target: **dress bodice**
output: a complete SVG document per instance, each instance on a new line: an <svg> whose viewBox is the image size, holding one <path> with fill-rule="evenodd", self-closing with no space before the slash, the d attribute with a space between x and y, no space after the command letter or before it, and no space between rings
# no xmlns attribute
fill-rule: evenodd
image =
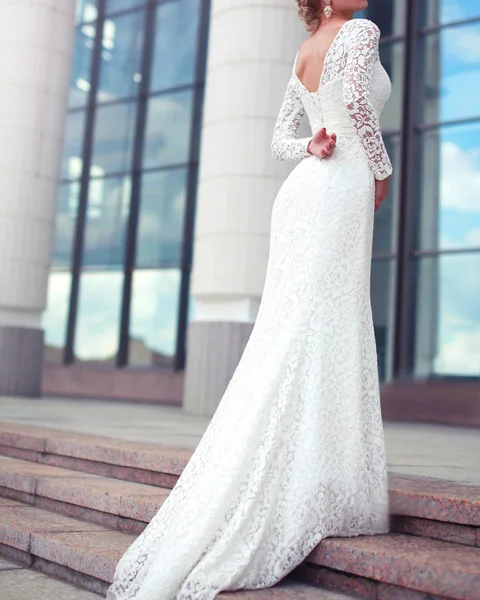
<svg viewBox="0 0 480 600"><path fill-rule="evenodd" d="M355 138L360 140L365 150L371 168L378 180L390 175L392 168L380 131L379 117L391 91L390 80L379 59L378 46L380 32L375 24L365 19L355 19L345 23L338 32L326 55L318 90L314 92L307 90L296 74L297 53L282 106L277 121L272 142L272 152L276 158L295 160L311 155L305 150L311 138L297 139L296 134L301 119L306 113L313 134L322 127L337 134L338 139Z"/></svg>

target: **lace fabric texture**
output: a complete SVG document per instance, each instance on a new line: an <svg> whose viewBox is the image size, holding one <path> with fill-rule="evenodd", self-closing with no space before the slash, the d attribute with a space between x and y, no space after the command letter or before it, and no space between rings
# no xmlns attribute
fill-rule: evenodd
<svg viewBox="0 0 480 600"><path fill-rule="evenodd" d="M297 160L310 156L306 149L311 138L297 139L296 134L302 118L306 111L313 133L322 127L326 127L329 133L343 133L353 126L366 154L370 167L376 179L384 179L392 173L392 166L384 144L380 128L379 116L391 91L391 83L379 60L378 45L380 34L378 27L373 23L365 19L357 19L343 24L325 58L319 89L315 92L308 92L296 75L297 54L291 76L275 127L272 143L272 152L275 157L282 160Z"/></svg>
<svg viewBox="0 0 480 600"><path fill-rule="evenodd" d="M389 92L388 77L375 58L375 28L368 20L344 24L327 56L319 92L310 94L292 74L276 126L272 149L279 159L303 159L284 182L274 202L271 225L270 252L264 289L257 319L240 362L205 433L173 490L153 519L120 560L106 600L213 600L220 591L263 588L274 585L294 568L326 537L383 533L388 531L387 469L379 397L377 362L370 297L370 271L374 210L374 177L384 175L391 169L378 129L378 116ZM334 155L323 161L306 153L307 140L297 140L296 130L305 111L313 131L323 124L336 126L340 132Z"/></svg>

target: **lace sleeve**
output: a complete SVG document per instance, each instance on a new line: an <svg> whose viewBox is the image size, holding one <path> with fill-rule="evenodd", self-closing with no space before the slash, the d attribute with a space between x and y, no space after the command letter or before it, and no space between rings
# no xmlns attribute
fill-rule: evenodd
<svg viewBox="0 0 480 600"><path fill-rule="evenodd" d="M297 139L297 132L301 120L304 115L304 109L296 87L295 77L292 72L279 113L274 130L271 146L273 157L280 160L299 160L312 155L307 151L307 147L312 137Z"/></svg>
<svg viewBox="0 0 480 600"><path fill-rule="evenodd" d="M370 21L365 21L358 29L348 53L344 76L343 93L343 101L348 111L366 152L371 169L376 179L384 179L392 173L392 166L382 138L379 120L369 100L369 84L373 66L378 59L378 45L380 34L378 27Z"/></svg>

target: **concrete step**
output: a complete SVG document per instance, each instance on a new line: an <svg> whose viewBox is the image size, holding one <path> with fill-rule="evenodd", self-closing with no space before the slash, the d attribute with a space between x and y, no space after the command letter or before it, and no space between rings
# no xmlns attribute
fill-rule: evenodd
<svg viewBox="0 0 480 600"><path fill-rule="evenodd" d="M47 465L0 456L0 496L96 523L114 530L135 534L139 534L156 513L169 493L170 489L130 482ZM455 520L469 520L473 523L478 522L479 514L475 510L478 491L467 489L472 498L453 490L451 486L433 481L428 483L430 487L428 494L421 487L422 482L397 480L392 491L392 509L397 513L392 520L392 531L480 547L480 527L464 524L441 522L434 517ZM431 499L435 492L439 506L446 497L453 503L447 513L439 513ZM453 511L456 502L462 507L460 511ZM411 496L412 487L417 496Z"/></svg>
<svg viewBox="0 0 480 600"><path fill-rule="evenodd" d="M162 488L157 504L135 501L135 510L139 510L137 522L147 522L158 508L167 489L172 489L193 451L96 436L92 436L0 421L0 454L18 458L44 465L64 467L75 473L88 473ZM470 545L478 544L480 520L480 488L425 478L415 478L392 475L389 482L393 531ZM126 525L126 530L137 534L143 527L135 523L122 523L118 525ZM29 498L0 491L2 495L33 503ZM139 487L137 495L146 495ZM67 512L72 515L81 516L79 512ZM46 508L51 507L43 501ZM105 520L101 523L109 525Z"/></svg>
<svg viewBox="0 0 480 600"><path fill-rule="evenodd" d="M283 583L287 585L301 577L302 583L364 598L390 600L397 598L443 598L455 600L480 600L480 549L456 544L398 534L325 540L310 554L305 563L298 568ZM0 502L0 554L99 593L104 593L113 575L116 563L135 537L94 524L89 523L2 498ZM287 587L287 591L280 589L278 594L264 598L302 598ZM315 588L307 588L310 595L304 598L322 598ZM257 599L256 592L246 592L245 598ZM233 595L222 594L218 598L228 598Z"/></svg>

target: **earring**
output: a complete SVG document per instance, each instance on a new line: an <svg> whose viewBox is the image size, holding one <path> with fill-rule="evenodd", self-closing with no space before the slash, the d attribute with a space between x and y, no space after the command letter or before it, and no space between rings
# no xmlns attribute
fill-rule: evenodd
<svg viewBox="0 0 480 600"><path fill-rule="evenodd" d="M324 13L326 18L329 19L332 13L332 9L330 5L331 4L331 0L325 0L326 4L325 8L324 9Z"/></svg>

